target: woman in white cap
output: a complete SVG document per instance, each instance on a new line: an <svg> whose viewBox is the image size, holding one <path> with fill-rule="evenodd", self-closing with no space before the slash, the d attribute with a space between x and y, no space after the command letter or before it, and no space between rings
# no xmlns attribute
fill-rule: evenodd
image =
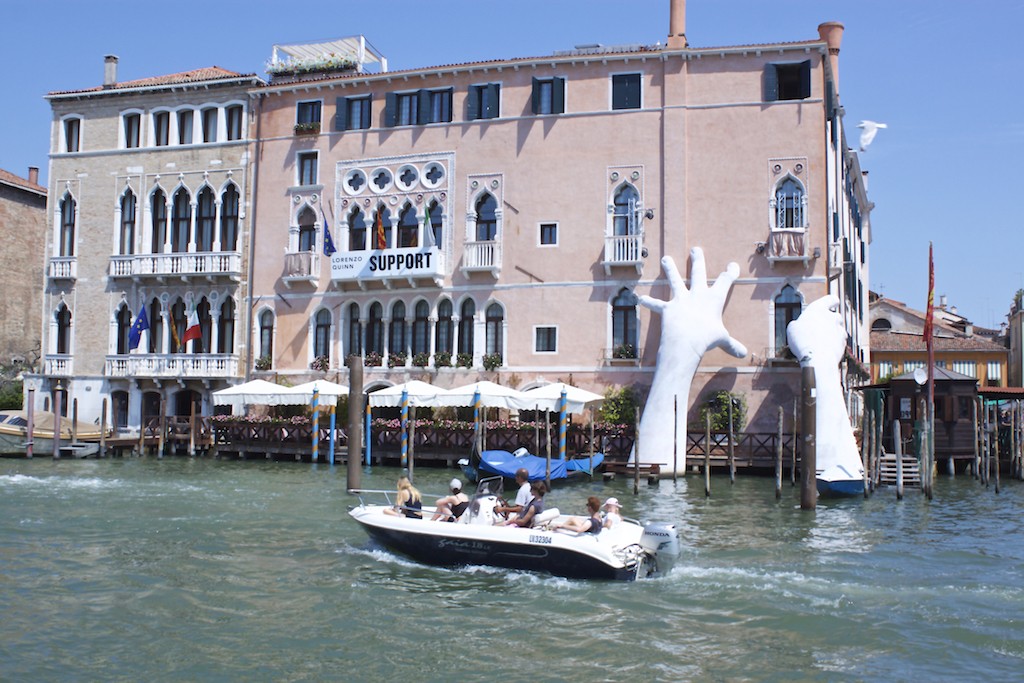
<svg viewBox="0 0 1024 683"><path fill-rule="evenodd" d="M461 516L468 506L469 502L468 496L462 492L462 482L457 478L453 478L450 483L451 494L438 500L436 506L436 512L432 520L456 521Z"/></svg>
<svg viewBox="0 0 1024 683"><path fill-rule="evenodd" d="M623 520L620 513L621 507L619 501L614 497L610 497L604 503L603 508L605 512L603 525L605 529L611 529Z"/></svg>

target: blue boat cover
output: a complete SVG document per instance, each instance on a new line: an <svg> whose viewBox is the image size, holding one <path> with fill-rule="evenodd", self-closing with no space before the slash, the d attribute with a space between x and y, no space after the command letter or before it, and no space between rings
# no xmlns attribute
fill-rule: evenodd
<svg viewBox="0 0 1024 683"><path fill-rule="evenodd" d="M482 453L480 463L480 469L493 474L497 474L509 478L514 478L516 471L520 468L526 468L529 474L529 481L544 480L546 475L546 459L529 454L518 456L503 450L487 450ZM591 459L587 457L568 460L551 459L551 480L566 478L570 472L580 472L589 473ZM596 469L603 461L603 454L595 453L593 457L593 465Z"/></svg>

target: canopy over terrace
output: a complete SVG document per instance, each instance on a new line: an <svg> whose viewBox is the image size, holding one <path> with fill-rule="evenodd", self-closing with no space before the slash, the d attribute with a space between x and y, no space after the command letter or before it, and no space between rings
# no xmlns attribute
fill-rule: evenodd
<svg viewBox="0 0 1024 683"><path fill-rule="evenodd" d="M248 382L217 391L212 393L214 405L228 405L235 409L243 409L245 405L267 405L271 406L284 405L301 405L307 402L294 392L292 387L286 387L261 379L257 379Z"/></svg>
<svg viewBox="0 0 1024 683"><path fill-rule="evenodd" d="M316 390L319 402L323 404L332 402L335 403L343 396L348 396L349 392L349 387L322 379L311 381L288 389L296 396L304 399L304 403L311 403L314 390Z"/></svg>
<svg viewBox="0 0 1024 683"><path fill-rule="evenodd" d="M474 383L454 388L438 396L434 405L441 406L474 406L477 400L482 407L493 407L514 410L522 409L529 404L524 393L511 388L488 381L481 381Z"/></svg>
<svg viewBox="0 0 1024 683"><path fill-rule="evenodd" d="M528 401L519 407L524 410L542 410L557 412L561 410L561 398L564 391L566 398L566 412L573 414L581 414L588 407L604 400L603 396L560 382L556 382L522 392Z"/></svg>
<svg viewBox="0 0 1024 683"><path fill-rule="evenodd" d="M437 403L438 397L445 395L447 391L439 387L417 380L412 380L405 383L373 391L367 395L371 407L398 407L402 405L404 395L408 406L437 406L442 404Z"/></svg>

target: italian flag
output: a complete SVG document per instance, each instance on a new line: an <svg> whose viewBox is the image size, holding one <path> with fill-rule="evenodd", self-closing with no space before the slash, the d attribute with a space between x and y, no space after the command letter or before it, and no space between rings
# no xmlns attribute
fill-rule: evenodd
<svg viewBox="0 0 1024 683"><path fill-rule="evenodd" d="M197 308L194 303L191 306L187 320L186 327L182 340L183 345L192 340L200 340L202 335L200 325Z"/></svg>

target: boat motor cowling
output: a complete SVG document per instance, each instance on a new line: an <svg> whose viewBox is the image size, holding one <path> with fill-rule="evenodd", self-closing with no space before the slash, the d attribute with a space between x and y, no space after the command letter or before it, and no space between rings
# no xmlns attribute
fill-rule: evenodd
<svg viewBox="0 0 1024 683"><path fill-rule="evenodd" d="M650 553L659 557L674 557L679 555L680 549L679 541L675 525L667 522L651 522L646 524L640 542L641 546Z"/></svg>

